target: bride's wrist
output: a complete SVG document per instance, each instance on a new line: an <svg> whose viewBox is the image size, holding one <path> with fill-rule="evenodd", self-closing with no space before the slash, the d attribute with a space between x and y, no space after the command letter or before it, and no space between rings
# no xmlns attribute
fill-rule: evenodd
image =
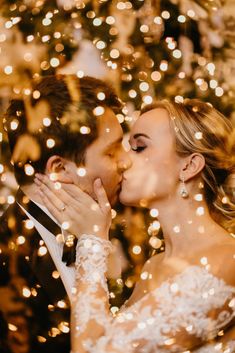
<svg viewBox="0 0 235 353"><path fill-rule="evenodd" d="M93 232L92 234L97 237L103 240L109 241L109 231L99 231L97 232Z"/></svg>
<svg viewBox="0 0 235 353"><path fill-rule="evenodd" d="M96 283L98 279L98 281L106 292L108 291L107 287L106 278L108 264L108 260L109 256L115 249L113 244L108 240L100 238L93 234L82 234L79 238L77 243L76 252L76 258L75 265L77 269L77 279L83 282L88 283Z"/></svg>
<svg viewBox="0 0 235 353"><path fill-rule="evenodd" d="M93 230L85 231L81 232L78 234L73 233L78 240L84 235L92 235L103 240L109 240L109 228L108 230L100 229L96 229L95 225L93 228Z"/></svg>
<svg viewBox="0 0 235 353"><path fill-rule="evenodd" d="M97 235L97 233L92 233L94 234L82 234L78 239L77 246L78 252L81 247L84 248L88 248L86 249L92 251L92 249L96 249L96 245L97 245L102 248L105 252L109 254L110 253L114 250L114 247L110 240L109 241L108 236L104 237ZM94 248L92 247L95 246Z"/></svg>

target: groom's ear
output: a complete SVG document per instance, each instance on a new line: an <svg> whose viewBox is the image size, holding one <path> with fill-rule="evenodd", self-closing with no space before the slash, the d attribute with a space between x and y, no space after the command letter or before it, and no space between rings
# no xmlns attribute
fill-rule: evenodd
<svg viewBox="0 0 235 353"><path fill-rule="evenodd" d="M66 183L76 183L77 180L74 180L77 178L76 169L76 165L72 162L60 156L54 155L47 160L45 172L48 175L54 173L56 174L56 179L59 181Z"/></svg>

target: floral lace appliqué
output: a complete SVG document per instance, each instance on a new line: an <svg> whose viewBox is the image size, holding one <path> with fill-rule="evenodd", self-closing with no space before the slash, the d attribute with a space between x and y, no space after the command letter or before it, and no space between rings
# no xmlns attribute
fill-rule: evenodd
<svg viewBox="0 0 235 353"><path fill-rule="evenodd" d="M84 235L78 240L76 265L77 277L77 283L87 283L86 291L79 291L79 285L73 298L76 302L75 319L77 326L77 340L84 331L91 320L96 321L103 330L103 335L94 341L91 337L83 341L86 353L108 353L111 346L116 352L137 353L151 353L156 352L160 353L179 352L187 351L187 347L179 346L175 340L176 335L182 332L189 337L195 337L206 344L203 348L192 351L199 353L227 352L232 353L235 345L234 340L227 344L231 346L231 352L221 350L205 343L217 336L218 332L231 322L235 315L235 288L226 284L223 280L218 278L200 266L190 266L181 273L166 281L159 287L147 294L137 302L129 307L125 308L115 317L106 309L109 294L105 275L107 270L107 258L112 248L112 243L91 235ZM215 317L208 314L219 311ZM97 295L100 291L104 292L103 296Z"/></svg>

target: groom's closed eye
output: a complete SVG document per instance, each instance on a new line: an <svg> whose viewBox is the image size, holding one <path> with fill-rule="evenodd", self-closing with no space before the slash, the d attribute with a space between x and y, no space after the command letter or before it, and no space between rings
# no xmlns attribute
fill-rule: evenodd
<svg viewBox="0 0 235 353"><path fill-rule="evenodd" d="M117 146L121 146L122 142L122 138L123 137L119 138L116 140L111 142L106 146L106 150L108 150L116 147Z"/></svg>
<svg viewBox="0 0 235 353"><path fill-rule="evenodd" d="M110 157L114 157L115 155L115 150L113 149L108 151L104 154Z"/></svg>
<svg viewBox="0 0 235 353"><path fill-rule="evenodd" d="M105 149L104 154L108 156L113 157L122 147L122 140L117 140L119 141L116 141L112 143Z"/></svg>

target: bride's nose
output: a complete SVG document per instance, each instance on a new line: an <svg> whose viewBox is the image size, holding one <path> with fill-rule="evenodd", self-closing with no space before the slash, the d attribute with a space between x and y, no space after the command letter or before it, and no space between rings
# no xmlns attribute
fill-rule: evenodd
<svg viewBox="0 0 235 353"><path fill-rule="evenodd" d="M125 151L123 151L120 156L119 160L118 161L118 170L119 172L123 172L128 169L130 168L132 163L128 153Z"/></svg>

